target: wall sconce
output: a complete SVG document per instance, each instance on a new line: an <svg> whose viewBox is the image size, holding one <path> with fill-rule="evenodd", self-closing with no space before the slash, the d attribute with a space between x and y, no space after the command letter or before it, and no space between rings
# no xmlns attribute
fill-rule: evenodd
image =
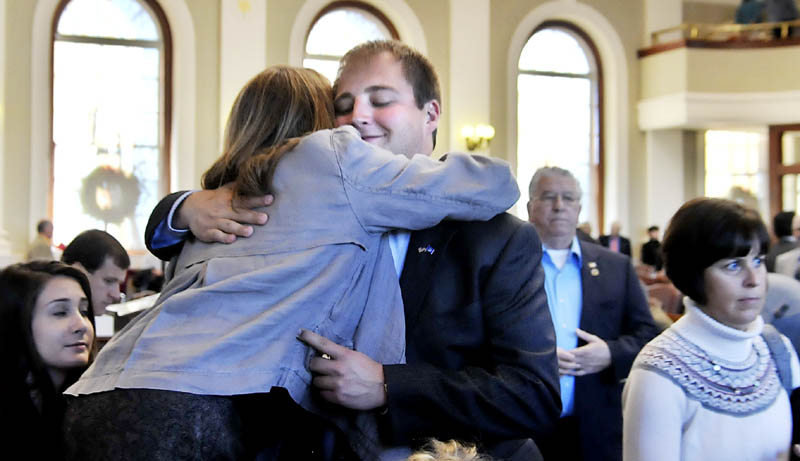
<svg viewBox="0 0 800 461"><path fill-rule="evenodd" d="M461 135L465 140L468 151L473 151L482 147L484 143L488 146L489 142L495 136L495 130L491 125L479 124L475 126L469 125L464 126L461 130Z"/></svg>

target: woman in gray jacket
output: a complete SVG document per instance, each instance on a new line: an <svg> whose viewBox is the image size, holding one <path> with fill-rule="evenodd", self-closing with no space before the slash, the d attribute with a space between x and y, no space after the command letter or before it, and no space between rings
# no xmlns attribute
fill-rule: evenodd
<svg viewBox="0 0 800 461"><path fill-rule="evenodd" d="M202 458L253 451L252 445L241 448L239 439L251 431L238 408L244 400L275 414L260 414L262 419L285 421L286 415L275 411L273 387L284 388L295 402L305 409L333 420L348 436L351 447L360 458L373 459L380 450L373 414L334 410L319 403L310 392L311 374L305 366L314 352L294 337L301 328L311 330L383 363L403 363L405 333L402 300L387 235L392 229L428 229L443 219L486 220L509 208L520 194L506 162L456 153L439 162L421 154L409 159L363 142L353 127L334 129L330 84L313 70L275 66L261 73L247 84L235 101L226 130L224 155L204 174L203 187L216 188L234 180L235 195L275 195L268 225L257 229L251 237L226 245L188 241L172 267L174 274L155 306L134 321L107 344L93 366L67 393L80 396L70 405L67 439L88 437L90 423L124 425L128 441L135 433L137 455L156 459L195 444L204 450ZM91 454L74 452L73 457L116 454L126 440L98 441L94 430ZM177 425L194 436L167 441ZM220 415L210 422L196 420L198 414ZM214 433L214 441L201 443L199 434ZM174 407L181 418L163 418ZM141 410L148 405L160 410L156 415Z"/></svg>

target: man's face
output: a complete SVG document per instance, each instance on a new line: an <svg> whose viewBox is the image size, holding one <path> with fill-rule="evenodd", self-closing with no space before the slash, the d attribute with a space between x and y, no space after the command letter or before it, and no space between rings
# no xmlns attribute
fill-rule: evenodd
<svg viewBox="0 0 800 461"><path fill-rule="evenodd" d="M394 56L386 51L367 60L352 63L340 76L337 92L334 98L335 120L336 126L350 124L358 130L364 140L395 153L410 157L416 154L429 155L433 149L432 133L438 126L440 106L437 100L427 102L422 109L418 108L415 101L412 86L404 77L401 64Z"/></svg>
<svg viewBox="0 0 800 461"><path fill-rule="evenodd" d="M107 257L105 261L94 273L90 273L78 263L78 267L85 272L89 280L92 293L92 298L95 316L104 314L107 306L120 301L120 283L125 279L126 270L116 266L110 257Z"/></svg>
<svg viewBox="0 0 800 461"><path fill-rule="evenodd" d="M571 241L575 234L579 214L581 209L580 198L576 182L571 178L559 175L545 176L540 180L534 195L528 203L529 220L534 226L545 243L551 247L557 246L555 242L566 242Z"/></svg>

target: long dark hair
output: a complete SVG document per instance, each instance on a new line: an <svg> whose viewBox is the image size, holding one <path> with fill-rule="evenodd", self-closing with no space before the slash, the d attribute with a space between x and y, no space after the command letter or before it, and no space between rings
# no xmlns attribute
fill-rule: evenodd
<svg viewBox="0 0 800 461"><path fill-rule="evenodd" d="M11 265L0 271L0 356L5 370L0 384L3 414L10 421L21 425L35 423L43 430L59 433L65 405L61 392L77 380L86 367L78 367L68 372L62 385L56 388L35 345L32 332L32 318L36 301L47 283L55 277L63 276L75 280L81 287L88 300L88 316L94 328L94 314L91 298L90 284L84 273L77 269L57 261L35 261L27 263ZM95 354L96 346L93 340L90 363Z"/></svg>
<svg viewBox="0 0 800 461"><path fill-rule="evenodd" d="M202 185L203 189L214 189L235 180L234 191L235 196L263 195L270 192L271 179L280 158L298 142L298 138L317 130L333 128L334 122L331 84L322 75L313 70L283 66L274 66L263 71L248 82L238 95L234 103L226 125L223 155L203 174Z"/></svg>

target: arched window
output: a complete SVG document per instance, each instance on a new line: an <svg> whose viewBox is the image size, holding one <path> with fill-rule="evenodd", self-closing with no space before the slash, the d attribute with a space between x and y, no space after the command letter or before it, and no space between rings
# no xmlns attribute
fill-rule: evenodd
<svg viewBox="0 0 800 461"><path fill-rule="evenodd" d="M549 21L538 27L530 37L521 52L518 63L517 88L518 92L517 111L518 118L517 173L522 191L527 191L532 174L541 166L557 166L570 170L577 178L583 191L580 222L589 221L594 230L602 233L603 217L602 90L601 67L595 47L587 35L572 24L558 21ZM522 208L528 200L520 200Z"/></svg>
<svg viewBox="0 0 800 461"><path fill-rule="evenodd" d="M158 200L168 189L169 167L171 37L164 13L154 0L62 0L57 9L53 25L52 137L51 202L54 225L54 241L68 243L78 232L93 228L104 229L116 237L129 251L144 250L143 233L149 215Z"/></svg>
<svg viewBox="0 0 800 461"><path fill-rule="evenodd" d="M314 20L307 35L303 63L304 67L315 69L333 82L335 79L341 57L354 46L367 41L383 39L400 39L394 26L382 12L370 5L364 3L351 1L333 2L323 9Z"/></svg>

